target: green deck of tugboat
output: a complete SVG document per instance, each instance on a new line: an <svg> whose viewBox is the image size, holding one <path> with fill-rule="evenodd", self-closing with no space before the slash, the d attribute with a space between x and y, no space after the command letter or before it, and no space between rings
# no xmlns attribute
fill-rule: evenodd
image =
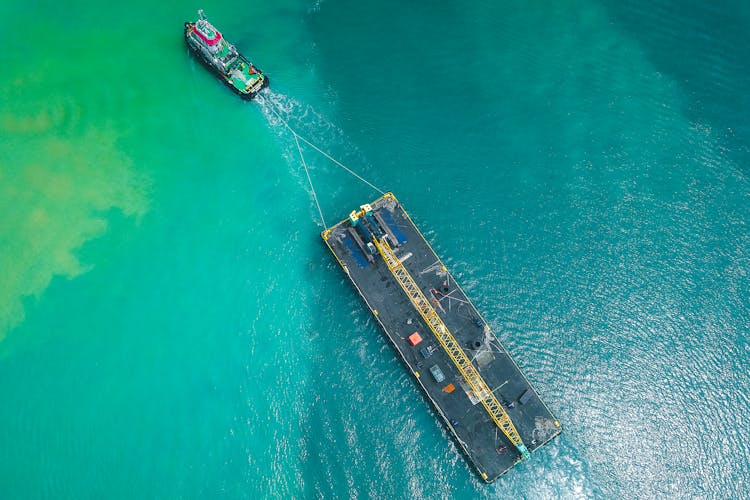
<svg viewBox="0 0 750 500"><path fill-rule="evenodd" d="M367 242L362 238L358 241L351 230L352 224L347 218L323 233L324 239L387 337L453 437L483 480L491 482L520 462L520 455L472 392L459 371L377 252L367 252ZM532 452L547 443L561 432L560 425L449 272L396 199L389 194L371 203L374 218L383 224L396 254L456 340L498 400L513 403L506 411L526 447ZM429 370L436 364L446 379L438 383ZM423 340L414 347L407 339L417 331ZM427 358L422 352L423 348L432 353ZM392 240L407 240L398 246ZM455 388L452 392L445 391L450 384Z"/></svg>

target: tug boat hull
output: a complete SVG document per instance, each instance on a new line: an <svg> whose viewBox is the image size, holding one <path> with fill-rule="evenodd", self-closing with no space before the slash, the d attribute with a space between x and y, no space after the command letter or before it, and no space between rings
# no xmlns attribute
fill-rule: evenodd
<svg viewBox="0 0 750 500"><path fill-rule="evenodd" d="M245 100L251 100L263 89L269 85L269 79L230 43L223 39L221 33L205 20L201 11L201 18L196 22L184 22L184 38L189 51L210 71L229 88Z"/></svg>

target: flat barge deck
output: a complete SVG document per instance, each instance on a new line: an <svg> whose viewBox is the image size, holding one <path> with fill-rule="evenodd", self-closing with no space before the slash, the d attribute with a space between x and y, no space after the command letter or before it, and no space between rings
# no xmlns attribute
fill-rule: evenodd
<svg viewBox="0 0 750 500"><path fill-rule="evenodd" d="M349 218L324 231L322 236L387 337L483 481L491 482L559 434L561 426L507 352L395 197L389 193L349 214Z"/></svg>

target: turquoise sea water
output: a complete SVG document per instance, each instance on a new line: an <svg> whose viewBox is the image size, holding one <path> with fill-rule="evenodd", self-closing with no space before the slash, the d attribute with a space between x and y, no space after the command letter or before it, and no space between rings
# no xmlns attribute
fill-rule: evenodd
<svg viewBox="0 0 750 500"><path fill-rule="evenodd" d="M110 3L5 0L0 6L6 44L0 57L0 498L437 498L498 498L745 497L750 489L750 340L750 96L750 12L746 2L520 2L316 2ZM482 485L456 449L320 240L317 212L292 140L268 109L275 105L291 124L380 187L396 193L564 425L563 436L492 485ZM199 8L272 78L265 104L242 102L187 55L181 27ZM324 216L330 224L376 194L306 149Z"/></svg>

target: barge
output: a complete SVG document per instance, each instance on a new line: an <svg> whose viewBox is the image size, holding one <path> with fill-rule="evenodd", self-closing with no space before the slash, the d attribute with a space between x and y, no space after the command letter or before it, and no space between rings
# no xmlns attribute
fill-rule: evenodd
<svg viewBox="0 0 750 500"><path fill-rule="evenodd" d="M493 481L561 433L561 426L424 237L393 194L387 193L380 198L353 211L347 219L322 232L322 237L410 373L478 474L486 482Z"/></svg>
<svg viewBox="0 0 750 500"><path fill-rule="evenodd" d="M203 64L232 90L243 98L249 100L256 96L261 90L269 85L269 79L243 55L238 52L235 46L224 39L223 35L206 19L203 11L199 10L199 19L195 22L184 22L184 35L186 43L189 49Z"/></svg>

